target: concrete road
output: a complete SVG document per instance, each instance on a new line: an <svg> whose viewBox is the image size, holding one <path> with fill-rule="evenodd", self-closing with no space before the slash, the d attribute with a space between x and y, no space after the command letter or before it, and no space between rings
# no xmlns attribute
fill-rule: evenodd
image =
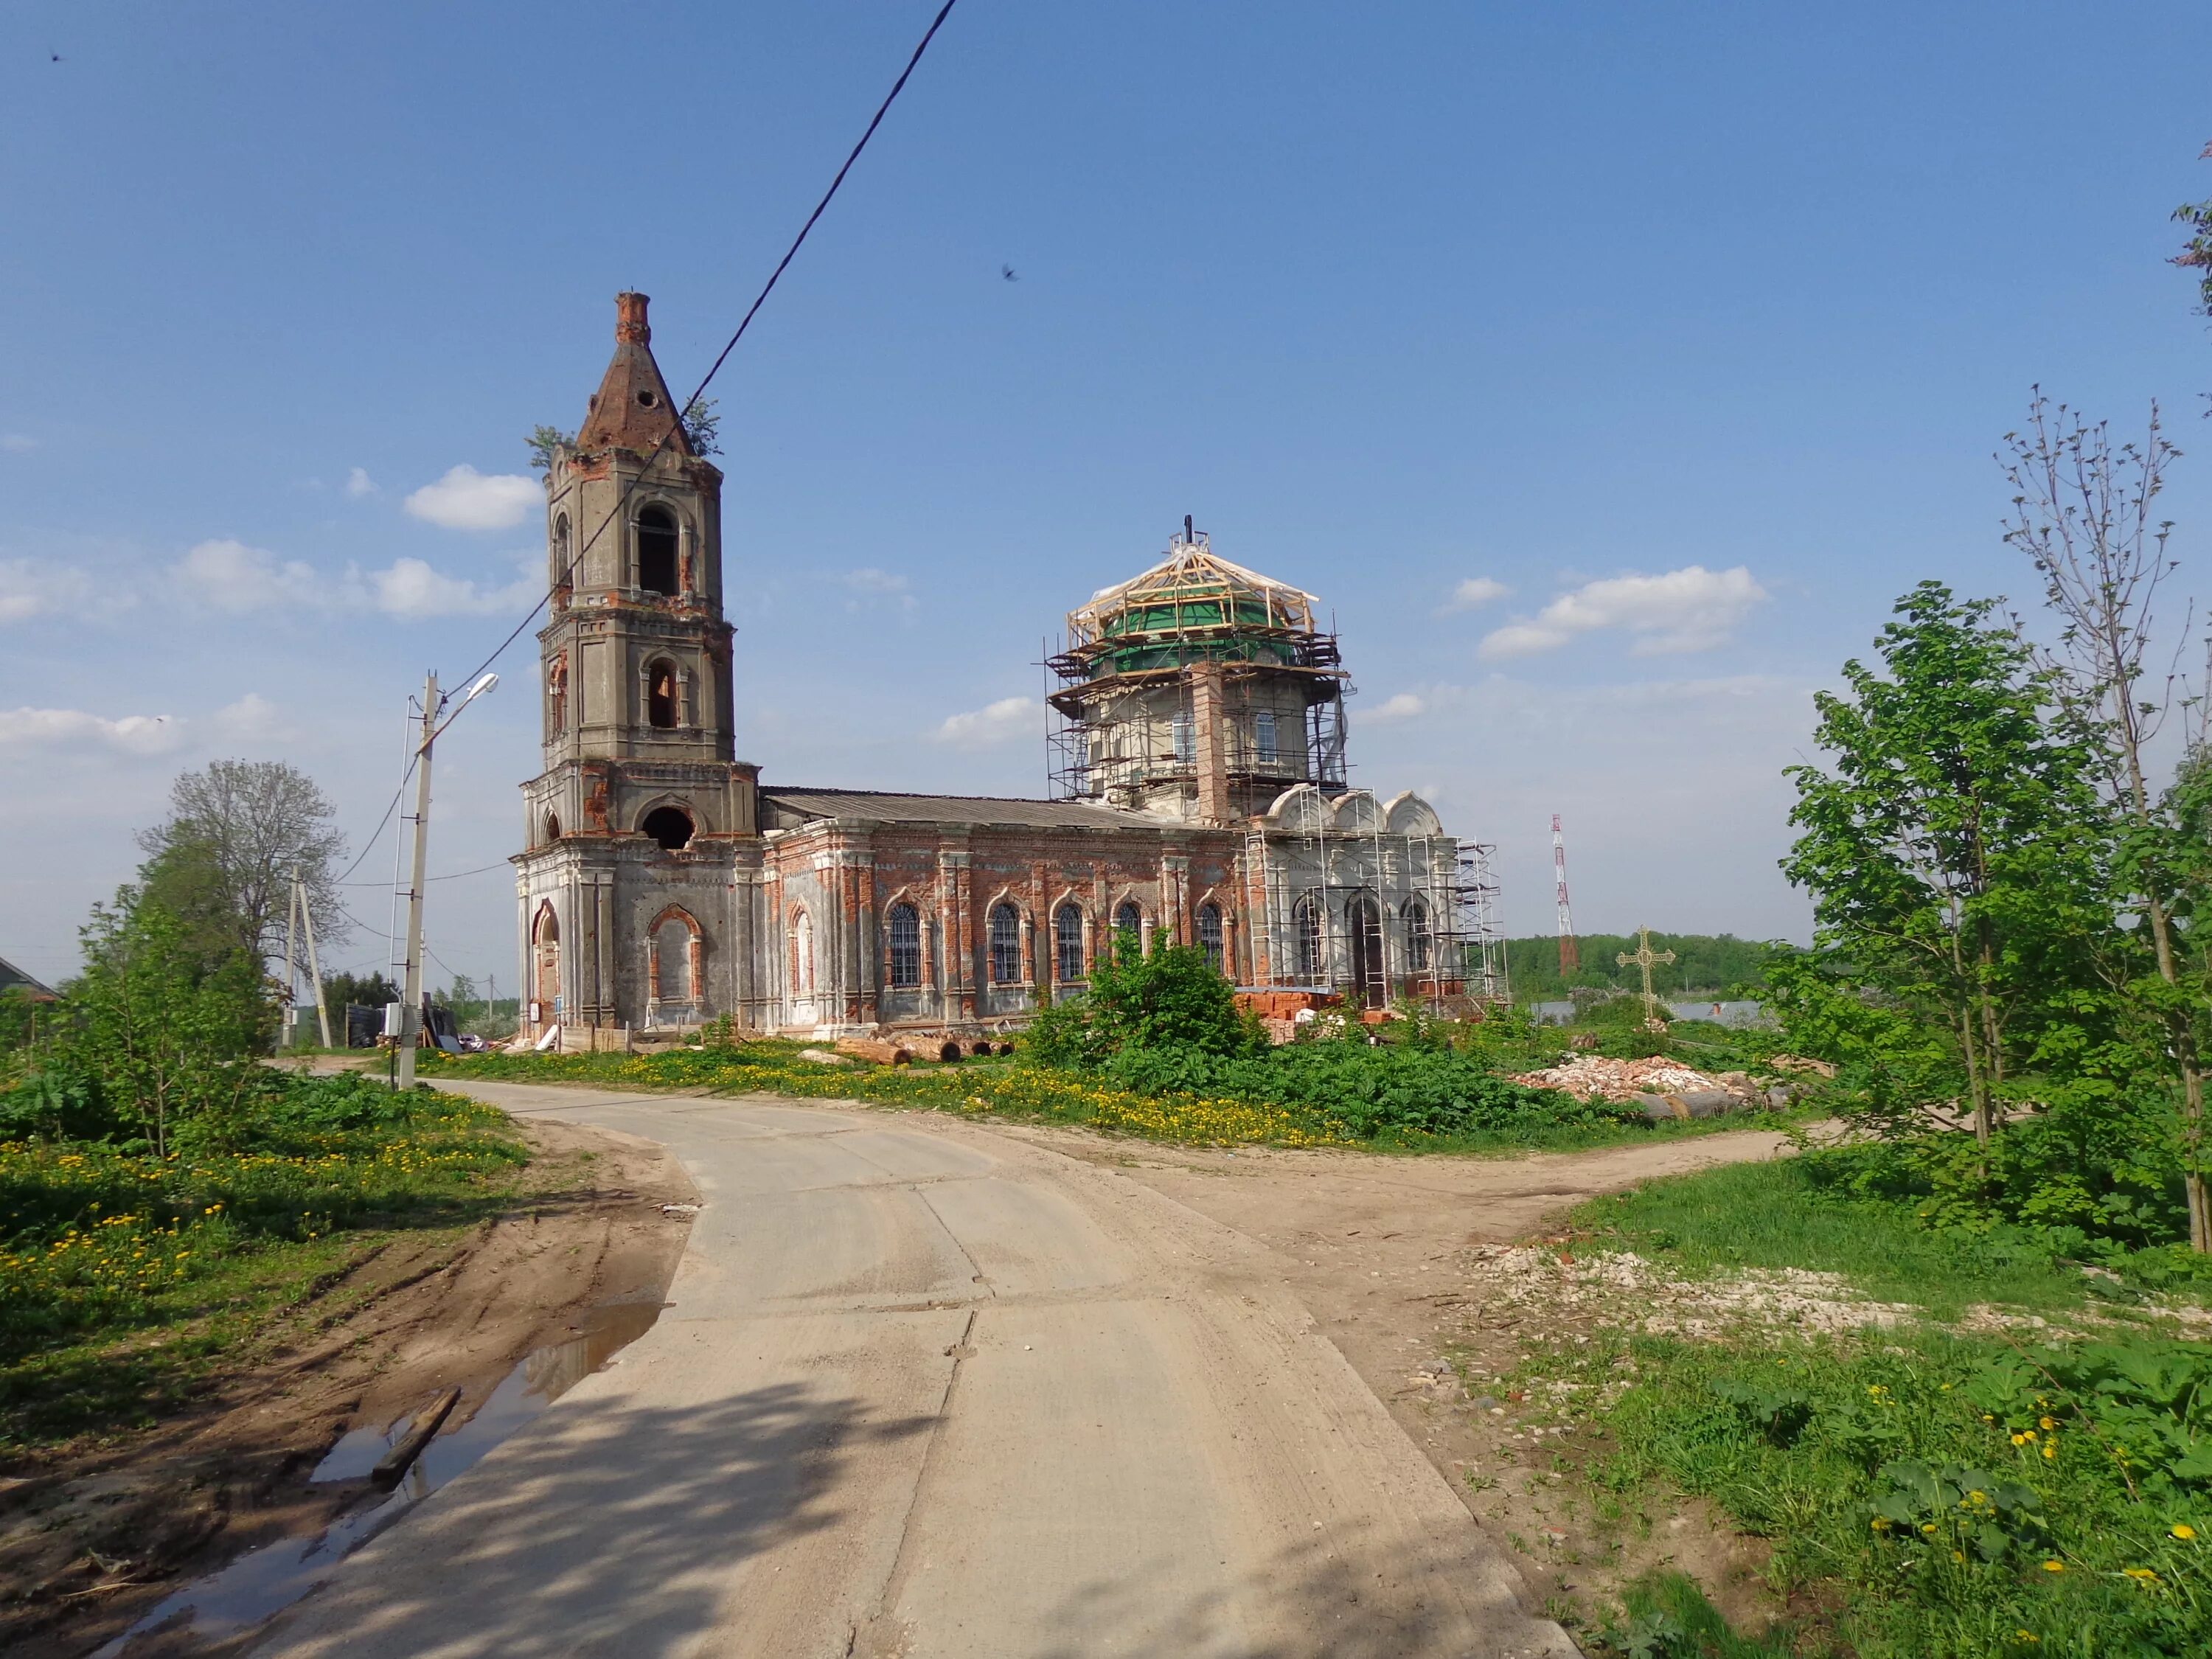
<svg viewBox="0 0 2212 1659"><path fill-rule="evenodd" d="M555 1115L660 1140L678 1154L706 1200L660 1321L645 1337L342 1568L330 1584L276 1624L254 1651L283 1659L571 1656L975 1659L1155 1655L1160 1659L1573 1659L1563 1632L1521 1607L1515 1571L1296 1301L1264 1247L1112 1170L975 1124L775 1101L638 1097L519 1085L469 1087L522 1115Z"/></svg>

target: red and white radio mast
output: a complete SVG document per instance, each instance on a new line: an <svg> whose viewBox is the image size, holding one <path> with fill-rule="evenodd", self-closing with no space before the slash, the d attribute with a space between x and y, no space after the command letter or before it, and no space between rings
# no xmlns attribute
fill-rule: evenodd
<svg viewBox="0 0 2212 1659"><path fill-rule="evenodd" d="M1556 899L1560 969L1563 976L1573 975L1579 968L1578 949L1571 920L1566 862L1560 816L1555 812L1551 817L1556 883Z"/></svg>

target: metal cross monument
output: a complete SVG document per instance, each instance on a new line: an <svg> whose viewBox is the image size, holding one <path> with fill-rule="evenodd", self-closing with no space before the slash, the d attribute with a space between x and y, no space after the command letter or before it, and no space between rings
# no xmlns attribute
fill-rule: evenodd
<svg viewBox="0 0 2212 1659"><path fill-rule="evenodd" d="M1656 1031L1664 1030L1664 1024L1657 1016L1657 999L1652 988L1651 969L1656 965L1673 963L1677 958L1672 950L1655 953L1650 948L1648 927L1638 927L1639 949L1634 953L1620 953L1616 957L1619 966L1637 965L1641 969L1642 993L1646 1012L1645 1028Z"/></svg>

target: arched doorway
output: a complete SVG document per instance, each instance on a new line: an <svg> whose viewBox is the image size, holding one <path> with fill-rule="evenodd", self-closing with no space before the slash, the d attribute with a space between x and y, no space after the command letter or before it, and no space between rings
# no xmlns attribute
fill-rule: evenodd
<svg viewBox="0 0 2212 1659"><path fill-rule="evenodd" d="M1382 933L1379 908L1373 899L1364 895L1355 895L1346 906L1346 921L1355 1000L1364 1008L1381 1008L1387 1003L1387 982L1384 971Z"/></svg>
<svg viewBox="0 0 2212 1659"><path fill-rule="evenodd" d="M555 910L549 902L540 906L532 930L533 982L532 997L539 1006L539 1024L547 1025L560 1019L562 1014L559 937L559 927Z"/></svg>

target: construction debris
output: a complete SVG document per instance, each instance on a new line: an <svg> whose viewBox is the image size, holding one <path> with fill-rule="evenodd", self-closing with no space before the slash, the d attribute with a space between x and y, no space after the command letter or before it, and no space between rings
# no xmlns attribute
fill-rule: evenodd
<svg viewBox="0 0 2212 1659"><path fill-rule="evenodd" d="M1725 1081L1665 1057L1620 1060L1580 1053L1552 1067L1513 1077L1513 1081L1536 1087L1557 1089L1585 1099L1595 1097L1618 1103L1628 1103L1639 1095L1689 1094L1727 1090Z"/></svg>

